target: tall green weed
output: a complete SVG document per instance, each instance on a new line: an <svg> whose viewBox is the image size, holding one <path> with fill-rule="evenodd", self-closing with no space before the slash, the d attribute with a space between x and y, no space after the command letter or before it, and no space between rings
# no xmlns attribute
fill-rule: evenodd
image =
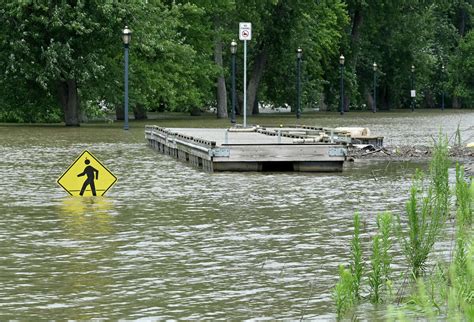
<svg viewBox="0 0 474 322"><path fill-rule="evenodd" d="M430 165L428 180L427 181L421 171L416 172L410 193L410 197L407 203L406 210L407 215L406 220L407 229L403 226L402 219L398 216L398 223L397 232L402 242L404 253L411 268L411 273L414 278L421 276L425 269L426 262L435 242L440 234L449 214L449 175L448 171L450 163L448 157L448 149L447 138L440 137L434 147L433 156Z"/></svg>

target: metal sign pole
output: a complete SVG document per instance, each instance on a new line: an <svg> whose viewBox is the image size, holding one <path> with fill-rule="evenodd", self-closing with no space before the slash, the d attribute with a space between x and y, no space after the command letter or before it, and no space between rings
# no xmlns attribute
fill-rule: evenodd
<svg viewBox="0 0 474 322"><path fill-rule="evenodd" d="M245 129L247 127L246 123L247 105L247 98L246 94L247 88L247 40L244 40L244 79L243 84L244 88L243 107L243 125Z"/></svg>

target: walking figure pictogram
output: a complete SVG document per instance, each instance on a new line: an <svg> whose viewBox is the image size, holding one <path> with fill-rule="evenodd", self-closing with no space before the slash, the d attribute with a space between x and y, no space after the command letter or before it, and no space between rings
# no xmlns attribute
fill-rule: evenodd
<svg viewBox="0 0 474 322"><path fill-rule="evenodd" d="M82 173L78 174L77 177L81 177L82 176L87 175L87 179L85 180L83 184L80 192L80 196L84 196L83 195L87 186L90 185L91 190L93 196L96 196L96 192L94 180L98 180L98 177L99 171L89 165L91 161L87 159L83 162L87 165Z"/></svg>

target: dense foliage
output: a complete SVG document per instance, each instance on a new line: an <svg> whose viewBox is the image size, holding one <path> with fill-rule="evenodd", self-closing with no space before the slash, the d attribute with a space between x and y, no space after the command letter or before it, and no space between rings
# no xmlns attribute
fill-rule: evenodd
<svg viewBox="0 0 474 322"><path fill-rule="evenodd" d="M339 55L344 54L345 109L371 109L373 102L373 62L377 62L377 108L384 109L409 107L412 86L417 90L416 107L439 108L444 95L447 108L469 108L474 106L474 30L474 6L470 0L376 0L219 0L131 0L127 1L63 0L42 1L28 0L5 0L0 8L0 120L25 122L64 121L68 125L77 125L85 116L96 113L100 105L116 111L119 119L123 108L123 46L120 39L122 29L128 24L133 33L130 49L130 103L136 117L144 117L147 110L191 111L208 107L217 107L218 117L227 117L230 104L229 94L231 54L228 47L232 39L238 39L238 26L241 21L252 22L252 40L248 42L248 84L247 97L249 112L257 113L256 102L279 106L296 106L296 48L303 48L303 108L317 107L336 111L339 101ZM238 107L242 105L243 46L238 40L237 69Z"/></svg>

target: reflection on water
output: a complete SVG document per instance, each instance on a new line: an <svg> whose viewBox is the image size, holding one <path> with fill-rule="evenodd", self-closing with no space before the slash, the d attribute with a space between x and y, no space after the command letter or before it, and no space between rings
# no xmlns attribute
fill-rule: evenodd
<svg viewBox="0 0 474 322"><path fill-rule="evenodd" d="M0 277L0 320L71 319L109 318L114 319L230 319L267 318L272 319L335 318L330 290L337 278L337 267L348 260L353 212L360 211L364 227L363 239L366 243L375 230L375 215L385 209L397 213L403 211L414 168L424 164L360 162L348 165L343 173L330 174L278 173L225 173L211 174L198 171L148 148L143 141L142 128L125 132L119 129L84 128L78 129L36 128L34 137L29 142L25 128L0 128L1 141L0 150ZM67 197L55 181L84 148L95 154L120 179L105 197Z"/></svg>
<svg viewBox="0 0 474 322"><path fill-rule="evenodd" d="M65 231L75 238L80 239L95 235L110 235L113 231L113 204L111 200L105 197L77 197L67 196L69 197L64 197L63 202L60 204L58 214Z"/></svg>

